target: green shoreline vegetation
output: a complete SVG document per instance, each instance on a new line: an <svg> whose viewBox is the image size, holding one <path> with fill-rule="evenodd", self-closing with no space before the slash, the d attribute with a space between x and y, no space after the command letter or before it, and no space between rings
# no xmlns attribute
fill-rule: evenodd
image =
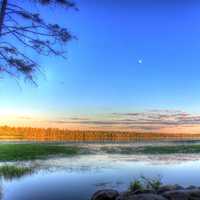
<svg viewBox="0 0 200 200"><path fill-rule="evenodd" d="M137 147L131 146L101 146L94 151L94 149L90 149L90 147L80 147L73 145L65 145L38 143L30 144L32 143L26 144L21 144L0 144L0 161L3 165L0 166L0 176L1 176L7 179L18 178L32 173L36 170L34 167L12 164L3 163L9 161L25 161L39 159L46 159L53 156L55 157L70 156L74 156L84 154L86 155L91 154L103 153L110 154L116 154L143 155L170 154L182 153L186 154L193 153L200 153L200 144L192 144L186 145L178 144L180 145L150 146L141 146ZM131 186L133 188L140 187L141 183L137 182L133 182ZM157 183L155 181L155 186Z"/></svg>
<svg viewBox="0 0 200 200"><path fill-rule="evenodd" d="M22 166L18 166L9 164L5 164L5 165L0 166L0 176L4 177L6 179L20 178L20 177L30 174L34 172L34 168L30 167Z"/></svg>
<svg viewBox="0 0 200 200"><path fill-rule="evenodd" d="M163 184L161 178L161 177L150 178L143 176L141 176L141 177L137 179L130 183L128 191L131 192L136 191L138 190L143 191L147 189L148 190L158 190Z"/></svg>
<svg viewBox="0 0 200 200"><path fill-rule="evenodd" d="M1 144L0 147L0 161L20 161L27 160L44 159L49 157L50 156L72 156L77 155L81 153L80 148L73 146L63 146L59 145L43 144Z"/></svg>
<svg viewBox="0 0 200 200"><path fill-rule="evenodd" d="M184 153L182 154L196 153L200 153L200 144L177 145L153 146L142 146L138 147L128 146L102 146L94 150L89 147L83 147L75 145L68 145L47 144L43 144L39 143L39 144L33 143L35 144L0 144L0 162L11 161L22 161L40 159L46 159L53 156L56 157L70 156L74 156L84 154L86 155L91 154L105 153L108 154L131 154L136 155L145 154L143 155L169 154Z"/></svg>
<svg viewBox="0 0 200 200"><path fill-rule="evenodd" d="M150 146L132 147L127 146L109 147L102 147L101 150L106 153L111 154L143 154L147 155L164 154L187 154L200 153L200 144L192 144L182 145L178 144L180 145L168 145Z"/></svg>

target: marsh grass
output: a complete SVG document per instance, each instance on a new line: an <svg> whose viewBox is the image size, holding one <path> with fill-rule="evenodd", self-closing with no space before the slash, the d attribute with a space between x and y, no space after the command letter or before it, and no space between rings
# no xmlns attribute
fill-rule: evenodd
<svg viewBox="0 0 200 200"><path fill-rule="evenodd" d="M157 191L162 185L161 177L159 176L155 178L148 178L144 176L141 176L139 179L135 180L132 182L131 183L129 187L129 191L132 192L139 190L143 191L144 190L149 189L147 190L152 190Z"/></svg>
<svg viewBox="0 0 200 200"><path fill-rule="evenodd" d="M129 186L129 191L135 191L140 190L144 190L144 188L140 180L136 180L132 182L131 182Z"/></svg>
<svg viewBox="0 0 200 200"><path fill-rule="evenodd" d="M0 144L0 161L21 161L26 160L45 159L54 156L73 156L83 154L99 153L100 152L111 154L142 154L146 155L165 154L173 154L180 153L184 154L195 153L200 153L200 145L198 144L179 145L151 146L144 146L136 147L132 146L102 147L98 150L94 152L90 147L86 147L70 146L51 144L43 144Z"/></svg>
<svg viewBox="0 0 200 200"><path fill-rule="evenodd" d="M128 146L130 147L117 146L119 147L102 147L101 150L102 151L109 154L154 154L170 154L181 153L185 154L194 153L200 153L200 145L198 144L189 144L187 145L178 145L154 146L150 146L134 147Z"/></svg>
<svg viewBox="0 0 200 200"><path fill-rule="evenodd" d="M3 178L7 179L19 178L25 175L31 174L34 170L33 168L22 166L9 165L5 164L7 165L0 166L0 176L5 177Z"/></svg>
<svg viewBox="0 0 200 200"><path fill-rule="evenodd" d="M44 159L50 156L71 156L76 155L80 153L80 149L78 147L72 146L50 145L52 144L1 144L0 147L0 161L18 161L27 160Z"/></svg>

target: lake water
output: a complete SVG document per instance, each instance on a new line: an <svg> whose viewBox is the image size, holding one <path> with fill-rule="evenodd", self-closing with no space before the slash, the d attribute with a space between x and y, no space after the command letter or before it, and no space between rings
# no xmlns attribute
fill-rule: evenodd
<svg viewBox="0 0 200 200"><path fill-rule="evenodd" d="M148 156L146 155L127 155L107 154L99 152L100 153L89 155L83 155L67 158L54 158L46 160L39 160L32 162L27 162L22 164L36 166L36 171L31 174L18 178L9 179L1 178L2 200L81 200L88 200L96 190L106 188L115 188L121 191L126 190L131 181L143 175L147 177L154 178L160 176L162 179L163 183L177 183L186 186L194 184L195 185L200 185L200 154L191 154L183 155L181 154ZM90 145L94 148L98 147L98 145L94 146ZM14 163L19 165L23 163Z"/></svg>

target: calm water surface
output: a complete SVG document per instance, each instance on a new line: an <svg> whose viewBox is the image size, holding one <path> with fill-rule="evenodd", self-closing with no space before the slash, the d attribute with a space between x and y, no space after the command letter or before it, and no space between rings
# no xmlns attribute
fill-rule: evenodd
<svg viewBox="0 0 200 200"><path fill-rule="evenodd" d="M84 155L67 158L52 159L40 161L28 162L23 164L37 166L37 170L33 173L19 178L7 179L2 178L1 180L2 200L81 200L88 200L95 190L105 188L115 188L122 191L126 189L131 181L142 175L149 177L154 177L161 176L164 183L177 183L185 186L193 184L200 185L200 155L196 154L182 155L183 154L171 155L158 155L154 156L138 155L115 155L98 153L100 154L88 155Z"/></svg>

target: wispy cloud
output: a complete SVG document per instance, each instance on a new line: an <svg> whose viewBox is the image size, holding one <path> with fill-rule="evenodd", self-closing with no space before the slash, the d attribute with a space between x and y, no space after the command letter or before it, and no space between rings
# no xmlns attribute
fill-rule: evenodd
<svg viewBox="0 0 200 200"><path fill-rule="evenodd" d="M58 120L52 120L47 122L51 123L55 123L59 124L72 125L82 127L88 127L105 128L122 129L126 129L146 131L160 131L167 128L174 128L186 126L188 127L196 125L200 125L200 115L195 115L181 111L167 110L149 110L144 112L122 112L116 113L118 112L111 113L101 118L95 119L92 117L73 117L63 120L64 119Z"/></svg>
<svg viewBox="0 0 200 200"><path fill-rule="evenodd" d="M189 128L200 127L200 115L196 115L181 111L177 110L149 110L142 112L115 112L97 116L75 116L53 119L39 119L38 122L47 124L44 126L51 126L70 128L70 127L87 128L108 129L123 130L144 131L149 132L153 131L160 132L174 129L179 130L184 130L185 126L189 131ZM25 116L19 116L18 119L29 122L33 121L37 122L37 119Z"/></svg>

